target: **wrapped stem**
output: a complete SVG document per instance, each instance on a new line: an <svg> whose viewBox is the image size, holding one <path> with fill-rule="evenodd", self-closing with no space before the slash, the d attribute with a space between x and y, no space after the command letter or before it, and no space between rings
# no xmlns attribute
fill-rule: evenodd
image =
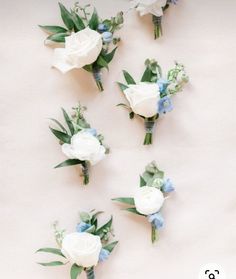
<svg viewBox="0 0 236 279"><path fill-rule="evenodd" d="M144 141L144 145L148 145L152 144L152 136L155 122L156 121L152 120L145 119L144 125L145 123L145 129L146 133Z"/></svg>
<svg viewBox="0 0 236 279"><path fill-rule="evenodd" d="M88 162L85 161L82 165L82 172L83 180L83 184L86 185L89 183L89 166Z"/></svg>
<svg viewBox="0 0 236 279"><path fill-rule="evenodd" d="M158 17L154 15L153 14L152 21L153 19L154 29L154 37L155 39L159 38L162 34L162 17Z"/></svg>
<svg viewBox="0 0 236 279"><path fill-rule="evenodd" d="M94 267L93 269L93 267L85 270L87 277L87 279L95 279Z"/></svg>
<svg viewBox="0 0 236 279"><path fill-rule="evenodd" d="M104 90L101 79L101 73L100 69L95 69L97 68L93 69L93 76L99 90L101 92Z"/></svg>
<svg viewBox="0 0 236 279"><path fill-rule="evenodd" d="M156 243L154 242L158 241L158 231L155 226L152 225L151 236L152 243Z"/></svg>

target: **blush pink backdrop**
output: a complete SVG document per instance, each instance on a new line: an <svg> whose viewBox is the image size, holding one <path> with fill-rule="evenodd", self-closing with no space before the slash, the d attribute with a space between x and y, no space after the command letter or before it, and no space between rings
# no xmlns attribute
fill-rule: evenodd
<svg viewBox="0 0 236 279"><path fill-rule="evenodd" d="M1 278L69 279L69 267L43 268L35 263L54 259L49 255L34 255L39 247L55 246L51 225L55 219L69 232L73 231L78 218L78 211L95 208L107 212L103 220L113 213L115 234L120 243L108 261L96 267L97 278L110 279L176 278L181 279L197 278L200 266L212 261L225 267L229 279L234 279L236 272L236 186L235 182L236 152L236 99L235 82L236 72L235 1L203 0L180 0L178 5L168 10L163 21L164 36L157 41L153 40L151 19L147 17L140 19L134 11L125 16L125 24L120 34L123 39L116 56L111 64L109 73L103 72L105 92L99 95L90 75L78 69L65 75L50 67L53 49L44 46L45 35L36 24L61 24L56 0L1 1L0 11L1 25L1 75L0 114L2 151L0 200ZM127 70L138 80L144 69L143 62L148 57L157 59L165 71L172 66L174 60L184 63L191 80L183 92L174 98L174 111L159 120L155 134L153 146L147 147L142 146L144 134L142 122L137 119L130 121L127 112L115 104L125 101L114 81L122 81L122 68ZM74 167L54 170L54 166L65 159L56 140L49 132L49 116L62 120L60 107L70 110L79 100L88 107L87 117L92 125L105 135L106 142L111 148L111 155L92 169L90 186L82 188L78 169ZM150 244L150 225L144 220L120 210L119 206L109 200L114 197L131 195L138 185L139 176L146 164L155 159L158 164L175 183L176 191L166 202L164 209L165 226L160 235L160 241L155 247ZM108 17L121 10L128 10L129 0L90 1L96 5L101 16ZM65 6L72 6L73 1L64 1Z"/></svg>

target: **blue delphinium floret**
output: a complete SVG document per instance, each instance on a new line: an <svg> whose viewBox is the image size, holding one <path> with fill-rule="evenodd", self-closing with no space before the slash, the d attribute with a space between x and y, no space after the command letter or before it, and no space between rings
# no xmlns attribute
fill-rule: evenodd
<svg viewBox="0 0 236 279"><path fill-rule="evenodd" d="M173 184L170 179L166 179L164 182L163 187L162 185L162 190L164 193L168 193L173 191L175 190Z"/></svg>
<svg viewBox="0 0 236 279"><path fill-rule="evenodd" d="M152 222L153 227L154 225L156 229L159 229L163 227L164 223L164 219L161 214L160 212L154 214L148 215L148 220L151 224Z"/></svg>
<svg viewBox="0 0 236 279"><path fill-rule="evenodd" d="M108 29L109 29L107 25L103 23L100 23L98 26L98 31L102 33L108 31Z"/></svg>
<svg viewBox="0 0 236 279"><path fill-rule="evenodd" d="M103 42L106 43L110 43L113 39L113 34L111 32L107 31L103 33L102 34Z"/></svg>
<svg viewBox="0 0 236 279"><path fill-rule="evenodd" d="M159 89L159 90L162 95L163 92L164 94L167 88L170 83L168 80L164 79L159 79L157 82Z"/></svg>
<svg viewBox="0 0 236 279"><path fill-rule="evenodd" d="M77 232L84 232L91 227L91 225L84 222L81 222L77 224L76 229Z"/></svg>
<svg viewBox="0 0 236 279"><path fill-rule="evenodd" d="M161 98L158 103L158 113L164 113L169 112L173 110L173 107L172 102L170 97L166 96L162 98Z"/></svg>
<svg viewBox="0 0 236 279"><path fill-rule="evenodd" d="M99 262L103 262L103 261L107 260L110 254L111 253L107 250L102 248L99 255Z"/></svg>

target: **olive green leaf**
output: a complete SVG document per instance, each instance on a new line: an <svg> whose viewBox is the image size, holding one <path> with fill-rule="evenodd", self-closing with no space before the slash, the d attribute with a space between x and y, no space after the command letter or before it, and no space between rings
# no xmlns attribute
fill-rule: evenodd
<svg viewBox="0 0 236 279"><path fill-rule="evenodd" d="M62 108L62 113L63 111L64 118L71 133L71 135L73 135L75 131L74 128L73 124L69 116L66 111Z"/></svg>
<svg viewBox="0 0 236 279"><path fill-rule="evenodd" d="M109 64L112 60L114 56L117 49L117 47L115 48L109 53L103 56L104 60Z"/></svg>
<svg viewBox="0 0 236 279"><path fill-rule="evenodd" d="M127 71L123 70L123 74L125 79L128 85L129 84L136 84L133 78L132 77Z"/></svg>
<svg viewBox="0 0 236 279"><path fill-rule="evenodd" d="M63 4L59 2L60 11L61 13L61 17L64 23L69 30L72 30L74 26L74 22L73 22L71 13L67 10Z"/></svg>
<svg viewBox="0 0 236 279"><path fill-rule="evenodd" d="M78 264L73 264L71 268L70 273L71 279L77 279L78 275L80 275L83 270L83 267L76 265Z"/></svg>
<svg viewBox="0 0 236 279"><path fill-rule="evenodd" d="M140 213L135 209L137 208L124 208L126 209L122 209L124 210L138 215L145 216L145 215Z"/></svg>
<svg viewBox="0 0 236 279"><path fill-rule="evenodd" d="M36 253L41 252L50 253L55 254L61 256L65 258L65 257L62 253L60 249L54 248L42 248L38 250L37 249Z"/></svg>
<svg viewBox="0 0 236 279"><path fill-rule="evenodd" d="M84 212L80 212L80 215L79 213L81 221L86 222L84 223L90 222L91 218L89 214L90 213Z"/></svg>
<svg viewBox="0 0 236 279"><path fill-rule="evenodd" d="M128 86L119 82L117 82L118 86L120 87L121 91L123 91L128 88Z"/></svg>
<svg viewBox="0 0 236 279"><path fill-rule="evenodd" d="M104 59L102 55L100 55L97 60L96 62L98 66L99 65L101 68L106 67L104 68L108 69L108 64L106 60Z"/></svg>
<svg viewBox="0 0 236 279"><path fill-rule="evenodd" d="M112 215L110 219L106 224L105 224L98 229L95 233L97 235L103 236L104 232L105 231L109 231L111 227L113 219Z"/></svg>
<svg viewBox="0 0 236 279"><path fill-rule="evenodd" d="M55 33L57 34L53 34L47 37L46 40L48 40L60 43L64 43L65 41L65 37L66 37L70 34L66 33Z"/></svg>
<svg viewBox="0 0 236 279"><path fill-rule="evenodd" d="M134 198L128 197L119 197L121 198L116 198L112 199L112 201L116 201L130 205L135 205Z"/></svg>
<svg viewBox="0 0 236 279"><path fill-rule="evenodd" d="M99 20L98 15L96 10L95 8L91 18L89 22L89 27L94 30L98 30L97 29L99 23Z"/></svg>
<svg viewBox="0 0 236 279"><path fill-rule="evenodd" d="M54 262L42 263L37 263L43 266L59 266L64 265L66 264L60 261L52 261Z"/></svg>
<svg viewBox="0 0 236 279"><path fill-rule="evenodd" d="M66 33L68 30L63 27L59 26L47 26L39 25L39 27L43 29L45 31L53 34L58 33Z"/></svg>
<svg viewBox="0 0 236 279"><path fill-rule="evenodd" d="M62 130L63 131L67 134L67 130L65 128L60 122L55 119L51 118L48 118L57 124Z"/></svg>
<svg viewBox="0 0 236 279"><path fill-rule="evenodd" d="M68 143L68 145L71 141L71 136L65 133L54 129L50 127L49 127L52 133L60 140L64 143Z"/></svg>
<svg viewBox="0 0 236 279"><path fill-rule="evenodd" d="M84 29L85 27L85 26L83 21L77 13L73 12L72 12L71 16L74 23L74 27L75 26L77 30L75 31L80 31Z"/></svg>
<svg viewBox="0 0 236 279"><path fill-rule="evenodd" d="M54 167L54 168L58 168L63 167L76 165L81 164L84 162L77 159L69 159L65 161Z"/></svg>
<svg viewBox="0 0 236 279"><path fill-rule="evenodd" d="M153 75L151 69L148 67L147 67L142 77L141 82L151 82L152 76Z"/></svg>
<svg viewBox="0 0 236 279"><path fill-rule="evenodd" d="M115 241L111 243L104 246L103 249L104 249L110 252L110 254L118 243L118 241Z"/></svg>
<svg viewBox="0 0 236 279"><path fill-rule="evenodd" d="M147 183L146 183L145 179L141 176L140 177L140 187L146 186Z"/></svg>

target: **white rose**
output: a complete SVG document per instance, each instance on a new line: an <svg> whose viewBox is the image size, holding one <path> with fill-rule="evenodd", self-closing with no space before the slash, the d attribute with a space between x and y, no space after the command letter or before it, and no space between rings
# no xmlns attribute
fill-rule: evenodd
<svg viewBox="0 0 236 279"><path fill-rule="evenodd" d="M140 14L142 16L148 14L152 14L159 17L163 15L163 10L162 8L166 5L167 1L168 0L133 0L132 3L136 8L136 9Z"/></svg>
<svg viewBox="0 0 236 279"><path fill-rule="evenodd" d="M81 68L87 65L91 64L96 61L102 49L103 42L102 41L102 35L88 27L84 29L65 38L65 48L59 48L55 49L54 53L53 62L53 66L60 70L63 74L75 68Z"/></svg>
<svg viewBox="0 0 236 279"><path fill-rule="evenodd" d="M134 198L136 208L139 213L146 215L148 215L156 213L160 210L164 202L164 197L162 192L158 189L154 187L145 186L139 188Z"/></svg>
<svg viewBox="0 0 236 279"><path fill-rule="evenodd" d="M155 83L140 82L139 84L130 84L128 88L124 90L124 93L126 97L129 102L133 112L139 115L146 117L151 117L157 114L157 105L160 98L160 94L158 85Z"/></svg>
<svg viewBox="0 0 236 279"><path fill-rule="evenodd" d="M97 138L90 133L86 131L81 131L71 137L71 144L64 143L62 146L62 151L68 158L73 159L78 159L82 161L88 161L93 165L94 165L103 159L105 156L106 149L105 148L99 141Z"/></svg>
<svg viewBox="0 0 236 279"><path fill-rule="evenodd" d="M65 236L65 237L62 242L62 247L61 251L72 264L76 263L78 266L87 267L85 268L90 267L97 265L99 259L99 255L102 248L100 237L85 232L81 233L76 232Z"/></svg>

